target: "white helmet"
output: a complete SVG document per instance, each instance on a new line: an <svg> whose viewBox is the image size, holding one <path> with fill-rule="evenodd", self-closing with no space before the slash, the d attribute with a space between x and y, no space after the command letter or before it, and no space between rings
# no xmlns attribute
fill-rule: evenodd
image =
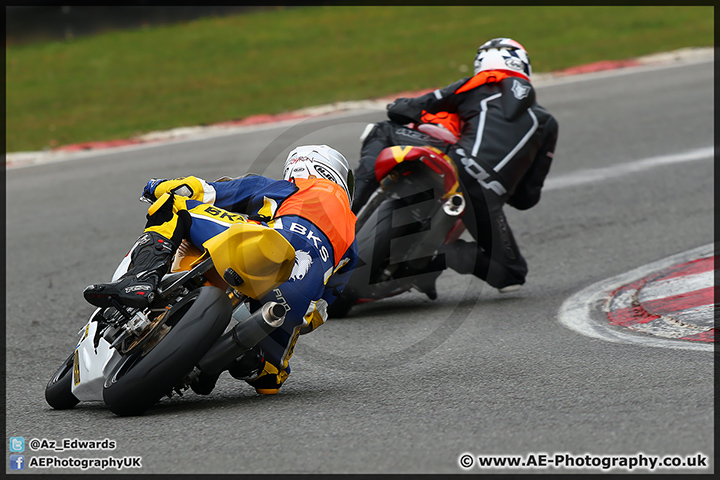
<svg viewBox="0 0 720 480"><path fill-rule="evenodd" d="M351 206L354 193L354 176L347 160L340 152L326 145L308 145L297 147L290 152L284 166L283 179L288 180L292 178L308 178L312 175L318 178L323 178L333 181L342 187L346 192Z"/></svg>
<svg viewBox="0 0 720 480"><path fill-rule="evenodd" d="M479 47L474 63L474 71L475 75L483 71L492 70L509 70L520 74L528 80L530 80L531 74L531 65L527 52L519 42L509 38L496 38L488 41Z"/></svg>

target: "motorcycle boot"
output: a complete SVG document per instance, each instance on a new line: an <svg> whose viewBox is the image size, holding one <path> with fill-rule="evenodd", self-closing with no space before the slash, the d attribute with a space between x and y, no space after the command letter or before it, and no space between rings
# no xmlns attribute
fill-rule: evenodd
<svg viewBox="0 0 720 480"><path fill-rule="evenodd" d="M445 255L447 266L458 273L463 274L471 274L481 279L502 293L510 293L519 290L524 282L524 277L526 269L524 260L516 265L504 266L493 261L489 255L479 248L476 242L469 242L462 240L457 240L453 243L442 246L438 251Z"/></svg>
<svg viewBox="0 0 720 480"><path fill-rule="evenodd" d="M258 394L265 395L274 395L279 393L280 388L289 375L289 367L284 369L278 369L264 358L262 350L256 347L239 358L229 370L230 374L235 378L243 380L255 389Z"/></svg>
<svg viewBox="0 0 720 480"><path fill-rule="evenodd" d="M260 348L256 346L231 363L228 367L229 374L234 378L240 380L251 380L256 379L263 370L265 365L265 359Z"/></svg>
<svg viewBox="0 0 720 480"><path fill-rule="evenodd" d="M433 258L422 270L415 273L414 278L411 284L419 291L423 293L431 300L437 300L436 281L437 279L447 267L443 256L439 255L435 255Z"/></svg>
<svg viewBox="0 0 720 480"><path fill-rule="evenodd" d="M429 300L437 300L436 280L439 276L441 272L436 272L438 273L432 277L434 278L425 278L419 279L413 282L412 285L414 287L419 291L425 294Z"/></svg>
<svg viewBox="0 0 720 480"><path fill-rule="evenodd" d="M266 373L254 380L245 380L248 384L255 388L257 393L263 395L274 395L279 393L279 390L282 385L278 375Z"/></svg>
<svg viewBox="0 0 720 480"><path fill-rule="evenodd" d="M126 307L143 308L148 306L154 298L156 290L162 277L168 270L168 264L175 251L175 247L170 240L156 232L146 232L138 238L131 255L131 261L128 271L115 282L89 285L83 292L84 297L90 304L103 308L113 306L113 299Z"/></svg>
<svg viewBox="0 0 720 480"><path fill-rule="evenodd" d="M209 395L214 389L218 380L220 373L213 375L200 374L196 381L190 384L191 389L198 395Z"/></svg>
<svg viewBox="0 0 720 480"><path fill-rule="evenodd" d="M263 370L265 364L265 360L258 346L233 361L227 368L229 374L236 379L241 380L249 380L256 379ZM201 395L209 395L214 389L221 373L210 375L201 373L197 379L189 385L195 393Z"/></svg>

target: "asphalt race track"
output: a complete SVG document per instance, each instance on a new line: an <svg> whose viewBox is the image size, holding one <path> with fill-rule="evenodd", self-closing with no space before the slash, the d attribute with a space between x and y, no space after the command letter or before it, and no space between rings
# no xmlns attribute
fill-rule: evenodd
<svg viewBox="0 0 720 480"><path fill-rule="evenodd" d="M473 278L446 272L438 279L438 300L431 301L418 291L354 309L348 318L333 320L298 342L292 363L293 373L277 397L260 397L249 387L224 374L213 394L204 398L191 393L164 401L141 417L119 418L96 403L56 412L44 403L45 383L76 344L76 334L93 310L80 295L86 284L107 280L143 227L146 205L137 200L148 178L196 175L209 180L250 171L277 177L289 147L302 143L329 143L344 152L352 162L358 161L359 136L367 122L384 119L383 111L357 111L211 138L91 154L75 160L7 170L6 264L7 437L25 437L25 463L34 473L74 473L69 468L30 468L32 457L106 458L141 457L141 473L463 473L461 455L470 454L469 472L602 473L591 458L625 457L707 456L708 468L656 469L657 473L714 473L713 352L609 341L570 330L558 320L563 302L588 286L713 242L713 62L704 62L666 68L642 67L575 78L538 87L538 100L559 118L560 138L546 192L537 208L522 212L508 208L509 222L531 267L526 286L518 292L503 295ZM561 470L551 466L499 470L479 468L477 456L516 456L538 460L541 454L572 456L576 468ZM110 450L31 450L30 440L114 440L117 448ZM710 152L682 162L636 162L695 151ZM613 472L650 472L641 466ZM578 182L580 172L596 172Z"/></svg>

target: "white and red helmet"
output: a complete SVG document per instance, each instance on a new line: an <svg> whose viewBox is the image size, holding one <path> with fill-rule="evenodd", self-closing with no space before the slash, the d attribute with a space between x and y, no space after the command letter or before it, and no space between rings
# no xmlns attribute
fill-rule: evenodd
<svg viewBox="0 0 720 480"><path fill-rule="evenodd" d="M530 60L526 50L519 42L509 38L495 38L486 42L479 47L474 63L474 74L489 70L503 70L515 72L520 74L528 80L530 80L532 70Z"/></svg>
<svg viewBox="0 0 720 480"><path fill-rule="evenodd" d="M309 145L297 147L290 152L285 163L283 171L283 179L288 180L292 178L307 178L311 176L328 179L340 185L346 192L351 206L354 193L354 176L347 160L340 152L326 145Z"/></svg>

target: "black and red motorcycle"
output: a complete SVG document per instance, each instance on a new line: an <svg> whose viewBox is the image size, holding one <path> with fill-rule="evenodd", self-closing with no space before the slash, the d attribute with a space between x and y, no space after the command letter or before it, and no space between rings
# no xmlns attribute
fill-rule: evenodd
<svg viewBox="0 0 720 480"><path fill-rule="evenodd" d="M457 168L452 159L437 147L396 145L383 149L375 162L375 175L380 184L357 215L356 232L359 261L343 292L328 309L329 317L341 318L348 314L354 305L398 295L413 289L432 295L426 286L433 284L438 272L428 271L428 266L440 245L454 241L465 231L461 218L467 203L460 189ZM452 145L457 139L446 130L433 124L410 124L409 127Z"/></svg>

